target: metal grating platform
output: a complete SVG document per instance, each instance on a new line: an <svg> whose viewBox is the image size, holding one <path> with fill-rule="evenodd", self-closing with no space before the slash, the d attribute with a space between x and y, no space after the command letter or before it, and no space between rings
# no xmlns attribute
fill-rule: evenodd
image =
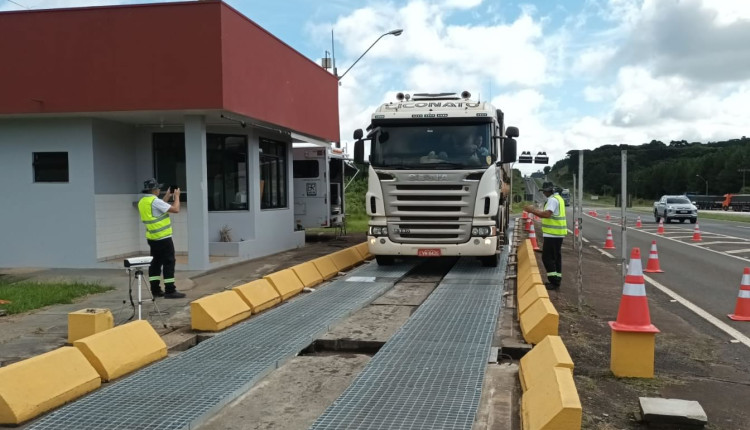
<svg viewBox="0 0 750 430"><path fill-rule="evenodd" d="M346 282L347 277L360 276L360 270L378 276L377 265L370 264L350 272L349 276L308 294L299 297L237 325L184 352L156 363L51 413L32 425L29 429L187 429L199 425L225 405L245 392L266 374L291 358L339 320L370 303L392 286L393 282ZM390 276L403 275L413 268L415 264L403 264L387 269Z"/></svg>
<svg viewBox="0 0 750 430"><path fill-rule="evenodd" d="M479 403L484 375L490 352L492 340L501 305L507 256L507 246L498 268L484 268L475 258L462 258L446 276L447 282L442 282L407 322L373 358L348 389L313 424L312 429L471 429Z"/></svg>

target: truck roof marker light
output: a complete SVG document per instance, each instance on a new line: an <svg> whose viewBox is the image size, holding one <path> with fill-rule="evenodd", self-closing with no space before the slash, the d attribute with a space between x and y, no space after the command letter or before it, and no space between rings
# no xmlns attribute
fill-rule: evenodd
<svg viewBox="0 0 750 430"><path fill-rule="evenodd" d="M404 93L400 92L398 93L397 93L396 97L398 101L403 101L405 97Z"/></svg>
<svg viewBox="0 0 750 430"><path fill-rule="evenodd" d="M471 93L470 92L465 90L461 93L461 97L465 99L470 99L471 95Z"/></svg>

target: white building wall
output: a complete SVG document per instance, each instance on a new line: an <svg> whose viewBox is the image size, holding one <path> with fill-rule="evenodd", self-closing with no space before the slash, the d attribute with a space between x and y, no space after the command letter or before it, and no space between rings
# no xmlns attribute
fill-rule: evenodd
<svg viewBox="0 0 750 430"><path fill-rule="evenodd" d="M91 267L96 259L94 184L91 119L2 119L0 123L0 195L3 201L0 207L0 267L63 267L78 268ZM33 152L68 152L69 183L34 183Z"/></svg>

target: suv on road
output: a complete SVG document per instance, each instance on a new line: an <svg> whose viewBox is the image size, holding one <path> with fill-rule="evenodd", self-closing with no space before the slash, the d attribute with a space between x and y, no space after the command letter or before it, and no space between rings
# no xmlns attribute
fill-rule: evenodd
<svg viewBox="0 0 750 430"><path fill-rule="evenodd" d="M663 195L658 202L654 202L654 217L656 222L659 222L662 217L667 224L674 219L679 219L681 223L688 219L693 223L697 222L698 211L695 205L684 195Z"/></svg>

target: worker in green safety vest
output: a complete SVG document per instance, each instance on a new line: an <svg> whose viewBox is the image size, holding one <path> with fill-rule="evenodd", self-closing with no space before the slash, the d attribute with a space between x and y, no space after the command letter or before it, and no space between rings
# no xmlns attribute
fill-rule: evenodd
<svg viewBox="0 0 750 430"><path fill-rule="evenodd" d="M560 195L561 188L555 189L554 185L550 182L545 182L542 186L541 191L547 199L543 210L540 210L531 205L527 205L524 209L528 212L536 215L542 218L543 243L542 260L547 273L548 281L544 284L548 290L556 290L560 288L562 277L562 259L561 252L563 239L567 234L567 225L564 201Z"/></svg>
<svg viewBox="0 0 750 430"><path fill-rule="evenodd" d="M172 227L169 213L180 213L180 189L176 187L170 187L162 199L158 198L163 186L156 179L152 178L145 181L142 193L147 194L139 200L138 205L141 220L144 224L146 229L146 237L150 250L150 254L153 258L149 268L149 279L151 291L154 297L163 297L173 299L184 298L186 294L176 291L174 274L175 264L175 251L172 239ZM159 287L163 268L164 290ZM175 198L172 203L168 203L171 198Z"/></svg>

